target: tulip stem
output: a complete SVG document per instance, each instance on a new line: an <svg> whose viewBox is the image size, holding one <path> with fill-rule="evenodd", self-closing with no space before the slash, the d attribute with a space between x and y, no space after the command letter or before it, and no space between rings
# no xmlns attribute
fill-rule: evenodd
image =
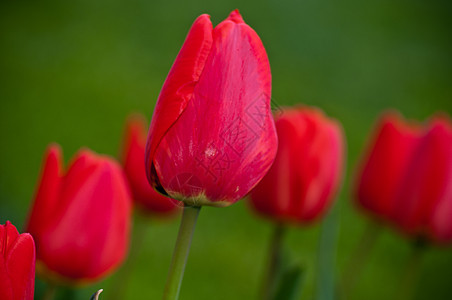
<svg viewBox="0 0 452 300"><path fill-rule="evenodd" d="M272 297L275 292L276 287L277 283L277 277L280 272L282 256L283 240L285 231L285 227L280 223L275 225L272 238L270 243L269 250L268 262L266 274L264 278L262 287L261 288L261 299L266 300L272 299Z"/></svg>
<svg viewBox="0 0 452 300"><path fill-rule="evenodd" d="M400 283L398 293L395 299L406 300L410 300L414 298L415 289L419 279L421 267L422 259L424 253L427 245L424 240L418 240L413 243L411 254L407 262L402 279Z"/></svg>
<svg viewBox="0 0 452 300"><path fill-rule="evenodd" d="M201 207L189 206L184 206L183 212L176 243L174 250L172 259L163 296L163 300L174 300L178 299L183 276L188 256L196 221L200 211Z"/></svg>
<svg viewBox="0 0 452 300"><path fill-rule="evenodd" d="M57 288L55 284L51 283L47 283L46 289L45 290L41 299L44 300L53 300L55 297Z"/></svg>
<svg viewBox="0 0 452 300"><path fill-rule="evenodd" d="M352 253L342 275L341 293L340 295L342 300L348 299L355 286L359 279L364 268L365 264L369 257L372 249L374 246L378 238L381 231L381 225L374 221L370 221L367 225L360 240L355 248Z"/></svg>

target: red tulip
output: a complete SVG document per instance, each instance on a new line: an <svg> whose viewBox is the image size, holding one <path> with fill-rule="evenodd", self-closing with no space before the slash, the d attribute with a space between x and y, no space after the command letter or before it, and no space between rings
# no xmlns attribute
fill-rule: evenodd
<svg viewBox="0 0 452 300"><path fill-rule="evenodd" d="M233 11L228 18L213 29L208 15L201 15L194 23L160 93L150 127L146 151L146 169L149 181L158 191L191 205L227 206L239 200L255 186L270 168L276 154L277 142L275 129L270 107L271 77L269 62L264 48L258 36L243 20L238 11Z"/></svg>
<svg viewBox="0 0 452 300"><path fill-rule="evenodd" d="M396 204L395 221L408 233L427 238L440 243L452 242L452 123L444 118L437 118L432 121L428 130L422 138L414 151L410 165L406 169L401 185L395 200Z"/></svg>
<svg viewBox="0 0 452 300"><path fill-rule="evenodd" d="M357 181L357 199L363 208L380 219L386 221L397 229L411 236L441 243L452 242L452 126L450 120L443 118L434 118L427 127L409 125L393 114L388 114L383 117L378 127L375 141L372 143L369 154L364 160L364 164Z"/></svg>
<svg viewBox="0 0 452 300"><path fill-rule="evenodd" d="M368 212L378 218L382 218L387 220L391 219L395 208L394 198L400 185L401 177L411 160L414 150L420 139L422 131L420 127L406 123L396 113L388 113L383 116L379 122L375 131L374 137L370 144L367 156L363 158L363 163L356 182L356 198L361 206Z"/></svg>
<svg viewBox="0 0 452 300"><path fill-rule="evenodd" d="M320 110L302 107L284 110L282 115L275 121L279 140L278 152L274 163L269 172L251 193L251 205L259 213L279 222L287 222L304 223L312 221L324 213L331 204L341 179L344 156L344 139L341 125L337 121L327 118Z"/></svg>
<svg viewBox="0 0 452 300"><path fill-rule="evenodd" d="M15 226L8 221L4 225L0 225L0 299L5 300L32 300L34 295L35 267L35 247L33 239L31 235L27 233L19 234Z"/></svg>
<svg viewBox="0 0 452 300"><path fill-rule="evenodd" d="M81 150L76 156L68 170L64 174L61 161L62 157L60 148L54 144L48 150L46 155L40 182L28 222L27 229L34 236L37 250L37 271L49 280L57 280L61 282L73 284L89 282L99 279L112 272L124 260L128 247L130 223L131 199L126 179L120 166L111 158L95 154L87 150Z"/></svg>
<svg viewBox="0 0 452 300"><path fill-rule="evenodd" d="M144 119L141 115L136 115L128 119L126 126L126 133L123 147L122 160L125 172L130 185L134 200L145 212L161 215L165 215L173 213L178 210L178 207L174 200L157 193L150 185L147 179L146 174L144 161L146 140L146 123Z"/></svg>

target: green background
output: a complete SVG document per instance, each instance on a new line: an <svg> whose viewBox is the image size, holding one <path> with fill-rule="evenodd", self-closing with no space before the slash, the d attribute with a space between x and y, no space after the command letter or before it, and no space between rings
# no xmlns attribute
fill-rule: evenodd
<svg viewBox="0 0 452 300"><path fill-rule="evenodd" d="M436 0L308 1L147 1L141 0L119 1L17 1L0 1L0 142L0 222L10 220L21 229L24 222L40 169L41 159L47 144L55 140L63 146L66 161L83 145L97 152L118 155L125 117L132 111L142 112L150 118L159 90L193 20L202 13L209 13L214 24L219 24L234 8L239 8L244 18L259 34L268 52L273 74L273 101L279 105L302 103L321 107L326 113L342 122L347 136L347 174L337 204L338 251L334 274L339 275L368 220L354 208L350 198L350 180L357 160L377 116L387 108L397 109L409 118L424 120L437 111L452 112L452 2ZM259 285L272 225L250 213L244 200L228 208L203 208L199 218L182 288L181 299L255 299ZM130 276L120 275L84 289L71 297L84 300L99 287L105 288L103 299L113 299L119 285L124 289L125 299L157 299L161 297L178 226L178 219L165 221L149 218L140 220L137 228L146 227L145 232L137 237L143 244L135 257ZM406 240L389 230L384 231L373 250L352 299L393 299L410 250ZM425 254L416 299L452 299L452 250L432 248ZM319 223L311 226L290 229L286 241L291 252L306 268L302 299L316 298L317 251L320 229ZM41 295L43 284L38 281L36 295Z"/></svg>

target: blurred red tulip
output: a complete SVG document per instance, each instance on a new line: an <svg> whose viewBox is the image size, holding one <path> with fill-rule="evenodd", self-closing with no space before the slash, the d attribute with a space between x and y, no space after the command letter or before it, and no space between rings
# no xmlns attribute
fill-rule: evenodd
<svg viewBox="0 0 452 300"><path fill-rule="evenodd" d="M357 199L363 208L381 220L385 220L403 232L414 237L426 239L440 243L452 242L452 126L449 119L441 117L434 118L426 128L410 125L392 113L383 116L377 131L376 139L372 144L368 156L364 158L363 167L357 179Z"/></svg>
<svg viewBox="0 0 452 300"><path fill-rule="evenodd" d="M146 169L149 181L158 191L191 205L227 206L237 201L250 191L268 171L275 157L277 146L277 138L270 107L271 85L271 76L269 62L263 45L257 34L243 20L238 11L233 11L228 18L213 29L208 15L201 15L194 23L160 93L150 126L146 152Z"/></svg>
<svg viewBox="0 0 452 300"><path fill-rule="evenodd" d="M439 243L445 243L452 242L452 123L445 118L434 118L430 124L428 130L420 141L413 154L411 163L407 168L395 201L396 203L395 221L408 233L426 237Z"/></svg>
<svg viewBox="0 0 452 300"><path fill-rule="evenodd" d="M61 283L76 284L85 283L97 280L112 272L124 259L128 248L130 224L131 200L127 182L121 167L111 158L94 154L88 150L81 150L76 156L67 172L63 175L62 157L60 148L56 145L51 145L48 150L45 159L40 182L28 222L27 229L35 238L37 253L37 272L47 279Z"/></svg>
<svg viewBox="0 0 452 300"><path fill-rule="evenodd" d="M379 122L367 151L367 156L363 158L363 163L356 182L356 198L361 206L368 212L378 218L382 218L387 220L391 219L395 208L394 198L398 188L399 188L402 175L410 162L415 148L419 141L422 133L422 128L408 123L401 119L399 115L391 112L384 115Z"/></svg>
<svg viewBox="0 0 452 300"><path fill-rule="evenodd" d="M147 179L144 160L145 156L146 134L147 126L144 117L140 115L133 115L127 120L125 137L123 145L122 157L122 161L126 175L130 185L132 194L135 201L142 210L148 213L159 215L167 215L178 211L178 202L162 195L158 193L152 188Z"/></svg>
<svg viewBox="0 0 452 300"><path fill-rule="evenodd" d="M278 152L274 163L267 174L251 193L251 205L257 212L278 222L306 223L314 220L324 213L331 204L342 177L342 170L344 158L344 138L341 125L337 121L327 118L320 110L301 107L284 110L281 116L275 121L279 140Z"/></svg>
<svg viewBox="0 0 452 300"><path fill-rule="evenodd" d="M35 268L35 245L32 236L27 233L19 234L15 226L8 221L4 225L0 225L0 299L5 300L32 300L34 296Z"/></svg>

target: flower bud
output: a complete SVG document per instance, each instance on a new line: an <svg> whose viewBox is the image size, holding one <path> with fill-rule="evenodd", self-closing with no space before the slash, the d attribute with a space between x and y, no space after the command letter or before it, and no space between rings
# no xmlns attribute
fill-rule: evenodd
<svg viewBox="0 0 452 300"><path fill-rule="evenodd" d="M394 198L399 188L402 176L411 161L414 150L420 139L422 132L422 128L404 121L398 114L391 112L382 116L377 125L359 169L357 179L355 183L355 197L361 207L367 212L378 219L391 219L395 208L395 202Z"/></svg>
<svg viewBox="0 0 452 300"><path fill-rule="evenodd" d="M41 177L28 222L27 229L35 238L37 254L37 273L48 280L71 284L77 284L95 281L114 271L124 259L128 248L131 210L131 199L127 181L119 164L109 157L98 155L88 150L82 150L76 155L67 171L63 170L61 150L57 145L51 145L48 150L45 159Z"/></svg>
<svg viewBox="0 0 452 300"><path fill-rule="evenodd" d="M255 211L277 222L308 223L318 218L328 209L332 202L342 178L342 170L344 158L344 139L342 127L338 122L325 116L320 110L311 108L298 107L284 110L281 116L276 119L276 127L278 135L278 152L274 163L267 174L251 193L251 204Z"/></svg>
<svg viewBox="0 0 452 300"><path fill-rule="evenodd" d="M386 222L405 234L418 239L422 239L444 244L452 242L452 125L448 117L435 117L425 126L412 126L393 113L383 116L376 131L375 138L362 162L362 166L356 181L356 198L361 207L379 220Z"/></svg>
<svg viewBox="0 0 452 300"><path fill-rule="evenodd" d="M146 152L146 169L149 181L160 192L191 205L227 206L239 200L251 190L267 172L275 157L277 146L276 134L270 106L271 86L271 74L267 55L259 37L243 20L238 11L233 11L228 18L213 29L208 15L202 15L196 19L171 69L160 93L149 130Z"/></svg>
<svg viewBox="0 0 452 300"><path fill-rule="evenodd" d="M27 233L19 234L15 226L8 221L4 225L0 225L0 299L5 300L32 300L34 296L35 268L35 245L32 236Z"/></svg>
<svg viewBox="0 0 452 300"><path fill-rule="evenodd" d="M418 145L414 151L410 165L407 167L395 200L396 204L394 219L398 226L401 226L403 231L416 236L423 237L438 243L452 243L452 125L449 119L436 117L431 122L425 133L420 140Z"/></svg>

